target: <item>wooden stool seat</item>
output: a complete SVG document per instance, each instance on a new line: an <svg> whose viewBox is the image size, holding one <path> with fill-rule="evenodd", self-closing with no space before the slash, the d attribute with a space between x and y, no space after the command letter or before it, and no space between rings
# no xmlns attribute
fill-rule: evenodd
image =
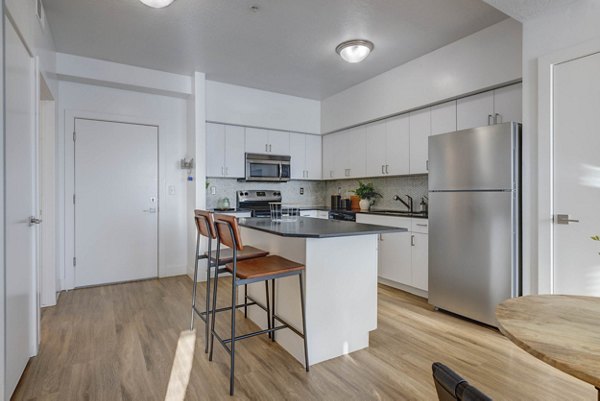
<svg viewBox="0 0 600 401"><path fill-rule="evenodd" d="M237 257L238 261L267 256L269 252L250 246L244 246L243 250L237 252ZM220 250L219 261L219 266L233 262L233 253L232 249L226 248ZM210 251L211 260L216 262L216 250L211 252ZM205 256L209 257L208 256L208 252L205 252Z"/></svg>
<svg viewBox="0 0 600 401"><path fill-rule="evenodd" d="M295 272L304 270L304 265L292 261L284 258L277 255L273 255L252 259L241 261L238 254L237 270L236 273L237 277L241 279L250 279L259 278L282 275L289 272ZM226 270L233 274L233 263L226 264Z"/></svg>

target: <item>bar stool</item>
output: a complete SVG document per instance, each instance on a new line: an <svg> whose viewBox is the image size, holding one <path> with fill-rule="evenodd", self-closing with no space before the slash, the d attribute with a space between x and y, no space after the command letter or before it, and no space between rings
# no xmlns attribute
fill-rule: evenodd
<svg viewBox="0 0 600 401"><path fill-rule="evenodd" d="M230 249L223 249L218 256L216 251L212 251L212 242L216 237L216 231L214 223L214 217L212 212L203 210L195 210L194 217L197 230L196 252L192 296L192 305L190 330L194 329L195 314L205 323L205 353L208 353L209 322L210 306L210 292L211 270L214 267L222 266L232 261L234 252ZM199 262L204 259L207 259L206 270L206 290L205 311L199 311L196 306L197 280ZM269 252L249 246L245 246L240 252L237 252L237 259L242 260L267 256ZM201 236L208 238L208 250L202 254L199 254ZM247 318L247 306L256 304L253 299L248 304L247 285L245 288L245 298L247 305L243 305L245 309L245 315ZM229 308L223 308L218 311L229 310Z"/></svg>
<svg viewBox="0 0 600 401"><path fill-rule="evenodd" d="M224 270L232 274L232 291L231 306L222 309L231 310L231 335L229 339L223 339L215 331L216 302L220 269L217 269L214 281L209 360L212 361L214 340L215 336L230 355L230 395L234 395L235 345L236 341L263 334L271 334L274 342L275 331L288 328L302 338L304 344L305 370L309 372L309 367L306 332L305 310L303 288L303 274L305 269L304 265L288 260L276 255L272 255L246 260L239 260L240 252L244 249L237 220L235 217L224 215L215 215L215 222L218 242L217 247L217 256L221 251L221 243L233 250L233 261L227 264ZM264 281L267 288L267 305L269 302L268 281L296 275L299 277L300 295L302 322L302 333L298 330L277 316L267 311L267 329L236 336L236 322L235 313L237 306L237 298L239 286ZM281 324L275 328L275 319ZM271 301L274 309L275 297Z"/></svg>

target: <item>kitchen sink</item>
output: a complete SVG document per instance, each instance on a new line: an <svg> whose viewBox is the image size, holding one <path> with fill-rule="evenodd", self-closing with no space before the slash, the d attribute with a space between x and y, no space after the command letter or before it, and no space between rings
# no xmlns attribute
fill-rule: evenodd
<svg viewBox="0 0 600 401"><path fill-rule="evenodd" d="M412 212L408 211L392 210L371 210L370 213L377 214L393 215L397 216L418 217L423 216L427 216L427 212Z"/></svg>

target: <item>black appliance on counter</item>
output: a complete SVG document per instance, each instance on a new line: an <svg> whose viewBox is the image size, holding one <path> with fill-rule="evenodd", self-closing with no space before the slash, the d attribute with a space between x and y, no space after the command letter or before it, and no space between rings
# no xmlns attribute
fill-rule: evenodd
<svg viewBox="0 0 600 401"><path fill-rule="evenodd" d="M329 219L333 220L337 220L350 221L355 222L356 220L356 212L352 211L342 210L333 210L329 212Z"/></svg>
<svg viewBox="0 0 600 401"><path fill-rule="evenodd" d="M270 217L270 208L269 204L272 202L282 202L282 196L280 191L264 190L241 190L236 192L237 204L237 208L240 209L250 210L252 213L252 217Z"/></svg>

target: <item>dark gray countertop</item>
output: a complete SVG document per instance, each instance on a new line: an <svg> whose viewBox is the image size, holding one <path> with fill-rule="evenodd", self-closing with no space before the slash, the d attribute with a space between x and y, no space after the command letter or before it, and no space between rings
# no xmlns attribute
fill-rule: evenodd
<svg viewBox="0 0 600 401"><path fill-rule="evenodd" d="M349 210L350 212L367 214L384 215L394 217L411 217L418 218L427 219L428 217L427 213L423 213L415 212L411 213L406 211L400 210L393 210L389 209L379 210L378 209L365 211L361 210ZM325 206L300 206L299 209L302 210L309 210L332 211L349 211L340 209L338 210L334 210L329 207Z"/></svg>
<svg viewBox="0 0 600 401"><path fill-rule="evenodd" d="M374 225L343 221L319 219L304 217L299 217L297 221L278 222L274 222L269 218L242 218L238 220L240 226L265 232L284 237L315 238L325 238L364 235L407 231L407 229Z"/></svg>

